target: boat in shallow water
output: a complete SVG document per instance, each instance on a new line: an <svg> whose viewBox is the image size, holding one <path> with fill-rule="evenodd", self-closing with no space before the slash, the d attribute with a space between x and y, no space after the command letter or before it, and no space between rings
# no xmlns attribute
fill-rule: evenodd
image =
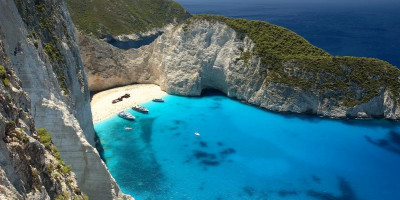
<svg viewBox="0 0 400 200"><path fill-rule="evenodd" d="M139 105L136 105L132 107L133 110L144 113L148 113L150 111L148 109L144 107Z"/></svg>
<svg viewBox="0 0 400 200"><path fill-rule="evenodd" d="M131 114L125 111L122 111L118 113L118 116L125 119L130 120L135 120L136 118Z"/></svg>
<svg viewBox="0 0 400 200"><path fill-rule="evenodd" d="M160 98L155 98L157 99L154 99L151 101L156 102L164 102L164 99Z"/></svg>

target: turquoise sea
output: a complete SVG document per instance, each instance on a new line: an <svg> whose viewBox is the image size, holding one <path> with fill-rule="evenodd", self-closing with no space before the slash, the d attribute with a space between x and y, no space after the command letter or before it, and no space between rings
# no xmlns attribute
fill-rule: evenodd
<svg viewBox="0 0 400 200"><path fill-rule="evenodd" d="M136 116L137 120L133 122L122 119L116 116L94 126L99 140L98 148L111 173L124 193L130 194L138 200L159 200L168 199L185 200L262 199L372 200L393 200L400 199L400 128L398 123L381 120L334 120L302 115L272 113L236 101L214 92L208 92L202 97L184 97L168 95L164 97L165 103L150 102L143 105L150 109L150 114L141 114L131 110L127 110ZM131 130L124 129L131 126ZM198 137L195 132L201 133Z"/></svg>

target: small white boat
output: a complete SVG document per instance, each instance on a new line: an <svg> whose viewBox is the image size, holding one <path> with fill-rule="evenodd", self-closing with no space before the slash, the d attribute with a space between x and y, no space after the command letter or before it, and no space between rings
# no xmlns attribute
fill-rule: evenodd
<svg viewBox="0 0 400 200"><path fill-rule="evenodd" d="M150 111L148 109L144 107L139 105L136 105L132 107L133 110L144 113L148 113Z"/></svg>
<svg viewBox="0 0 400 200"><path fill-rule="evenodd" d="M196 136L200 136L200 133L198 132L195 133Z"/></svg>
<svg viewBox="0 0 400 200"><path fill-rule="evenodd" d="M132 128L130 127L125 127L125 130L132 130Z"/></svg>
<svg viewBox="0 0 400 200"><path fill-rule="evenodd" d="M152 100L154 102L163 102L165 101L161 98L157 98Z"/></svg>
<svg viewBox="0 0 400 200"><path fill-rule="evenodd" d="M125 111L120 111L122 112L118 113L118 116L125 119L130 120L135 120L135 117L131 114Z"/></svg>

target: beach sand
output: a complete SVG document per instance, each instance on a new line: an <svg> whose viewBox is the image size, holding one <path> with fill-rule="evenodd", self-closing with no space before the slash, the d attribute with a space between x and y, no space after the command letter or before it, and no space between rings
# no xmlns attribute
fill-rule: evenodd
<svg viewBox="0 0 400 200"><path fill-rule="evenodd" d="M97 123L102 121L112 116L117 114L119 112L130 108L136 104L141 104L150 101L155 98L160 98L168 93L161 90L159 86L152 84L136 84L127 86L115 88L97 93L93 96L91 102L91 106L93 118L93 123ZM112 100L117 99L125 94L129 94L132 96L129 98L124 98L123 101L113 104L112 105Z"/></svg>

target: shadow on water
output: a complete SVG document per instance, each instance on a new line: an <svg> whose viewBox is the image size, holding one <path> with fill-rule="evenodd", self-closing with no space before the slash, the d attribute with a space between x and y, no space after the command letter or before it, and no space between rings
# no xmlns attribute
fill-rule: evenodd
<svg viewBox="0 0 400 200"><path fill-rule="evenodd" d="M146 144L150 144L151 140L152 133L152 129L154 121L157 118L142 118L144 119L140 119L138 123L142 124L141 125L141 131L142 129L141 137Z"/></svg>
<svg viewBox="0 0 400 200"><path fill-rule="evenodd" d="M319 192L314 190L309 190L306 194L317 199L322 200L357 200L357 198L353 190L347 180L342 177L340 177L338 178L339 184L339 188L342 194L340 196L336 196L330 193L323 192Z"/></svg>
<svg viewBox="0 0 400 200"><path fill-rule="evenodd" d="M368 136L365 136L365 139L370 143L386 150L397 154L400 155L400 133L393 131L389 131L386 136L386 139L373 139Z"/></svg>
<svg viewBox="0 0 400 200"><path fill-rule="evenodd" d="M128 50L129 49L137 49L143 46L151 44L154 40L158 38L162 33L156 33L158 34L147 36L142 37L138 40L124 41L120 41L113 39L110 41L108 43L120 49Z"/></svg>
<svg viewBox="0 0 400 200"><path fill-rule="evenodd" d="M95 147L99 153L100 156L102 160L103 160L106 165L107 163L107 162L104 156L104 149L100 139L98 136L97 132L95 132Z"/></svg>
<svg viewBox="0 0 400 200"><path fill-rule="evenodd" d="M116 142L125 141L125 143L122 143L113 149L119 153L110 158L105 157L104 146L99 139L99 135L96 134L96 147L103 161L108 165L117 165L119 169L110 168L111 172L118 183L123 186L123 191L132 195L132 190L136 194L146 196L146 195L157 196L165 195L168 191L165 185L165 175L163 174L161 165L158 163L151 146L152 128L155 118L140 118L136 123L129 126L138 132L129 131L119 132L119 129L112 129L113 131L109 133ZM128 126L125 123L122 127ZM128 136L125 134L133 134Z"/></svg>

